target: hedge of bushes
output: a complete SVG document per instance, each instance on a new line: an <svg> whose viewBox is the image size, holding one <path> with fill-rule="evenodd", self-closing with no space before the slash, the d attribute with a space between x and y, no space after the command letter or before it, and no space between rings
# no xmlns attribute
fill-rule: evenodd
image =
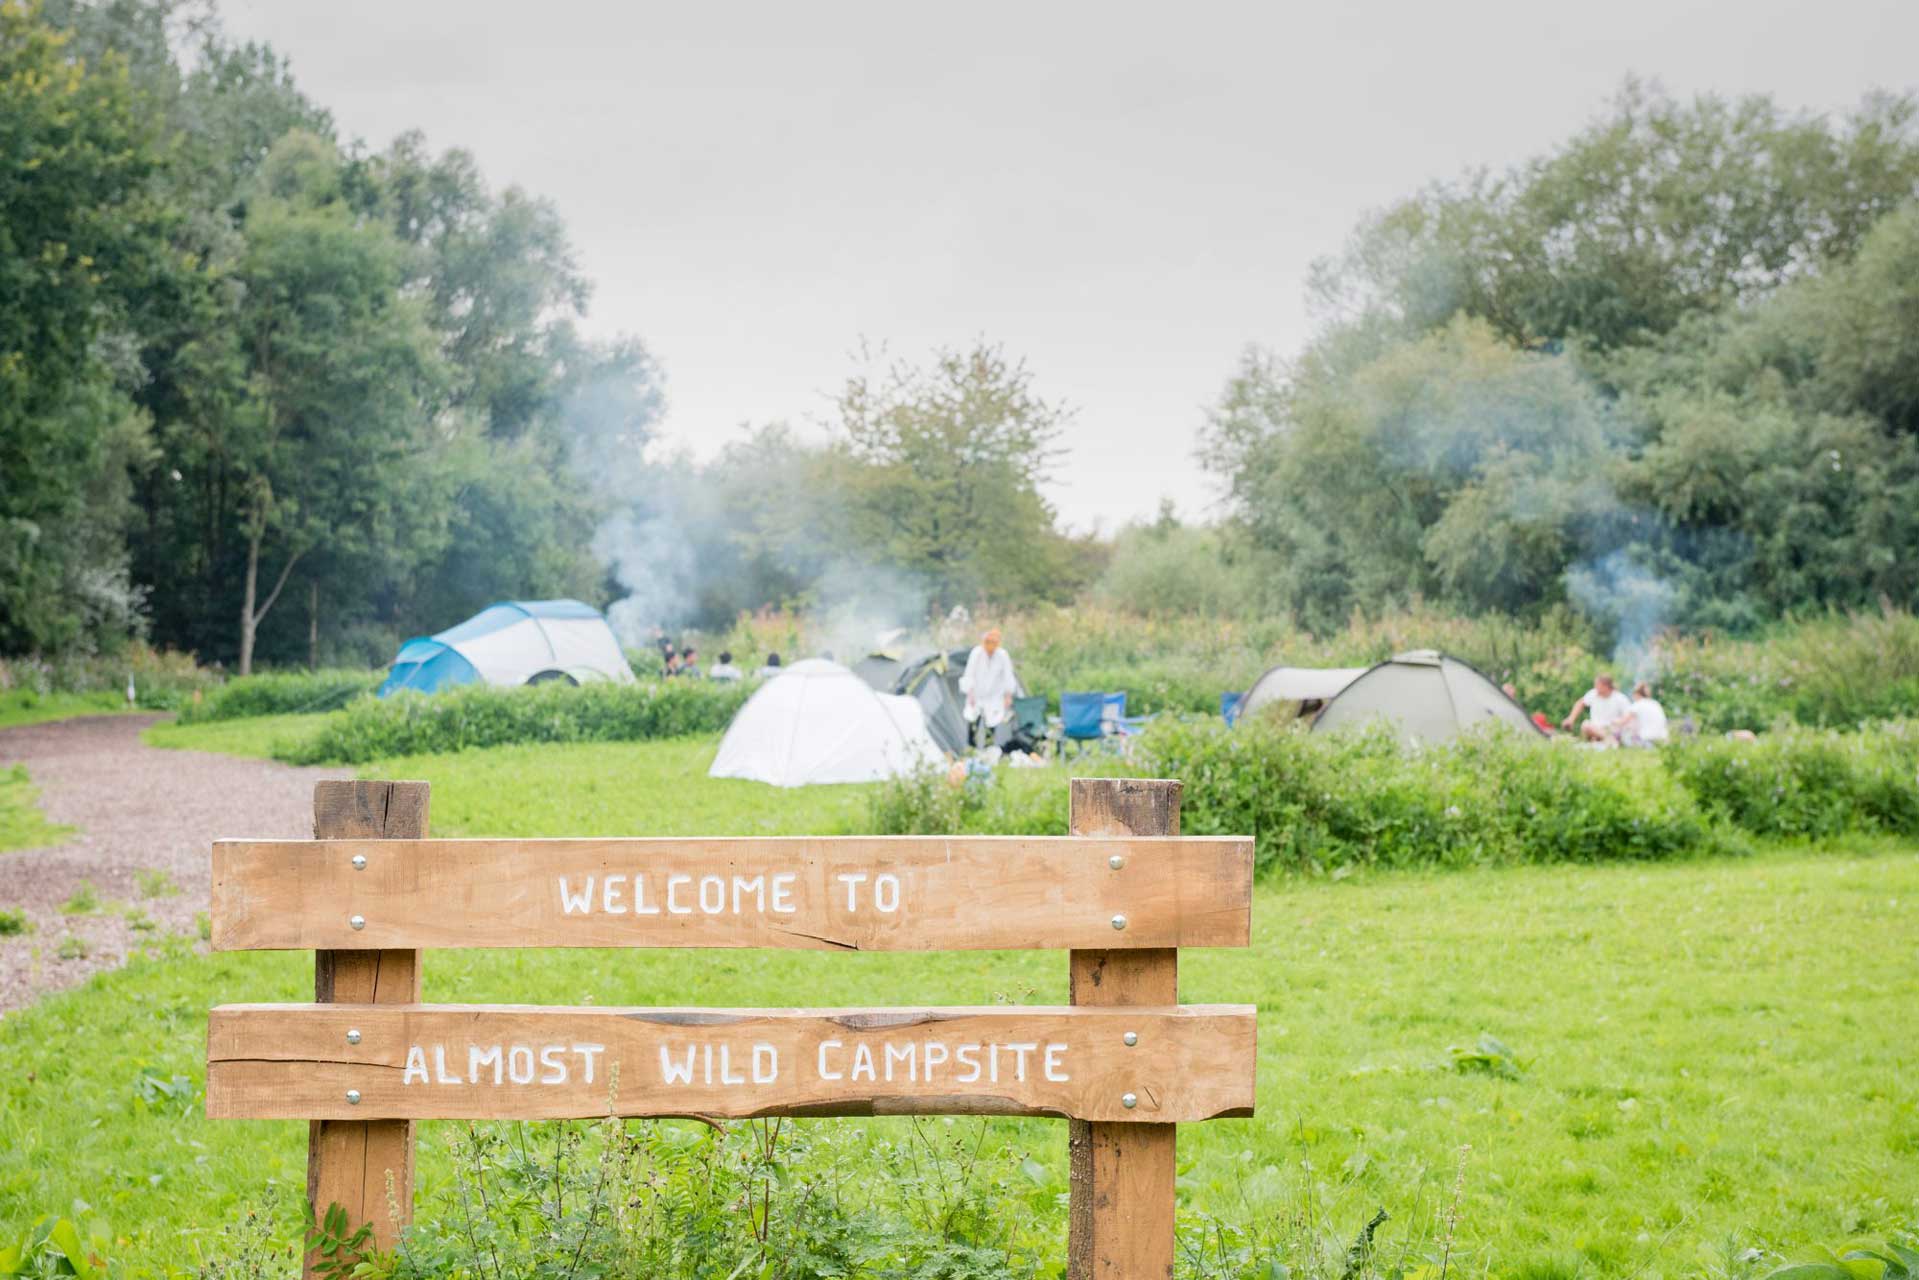
<svg viewBox="0 0 1919 1280"><path fill-rule="evenodd" d="M1187 834L1255 834L1258 866L1328 871L1353 863L1395 866L1658 859L1737 847L1737 840L1707 816L1693 796L1652 757L1578 751L1504 737L1472 738L1448 747L1409 752L1388 734L1314 735L1253 724L1231 732L1195 722L1157 726L1142 742L1147 772L1185 781L1183 825Z"/></svg>
<svg viewBox="0 0 1919 1280"><path fill-rule="evenodd" d="M180 707L180 722L191 723L270 715L331 711L377 689L384 678L383 672L354 669L325 669L317 671L270 673L234 678L195 701L188 701Z"/></svg>
<svg viewBox="0 0 1919 1280"><path fill-rule="evenodd" d="M1213 722L1192 718L1159 722L1142 740L1129 771L1184 780L1183 828L1187 834L1254 834L1259 867L1325 872L1358 865L1411 866L1655 860L1745 849L1753 837L1788 838L1874 832L1919 838L1919 722L1888 723L1848 733L1796 729L1745 742L1705 737L1656 752L1602 752L1502 737L1473 738L1446 747L1409 751L1387 734L1319 735L1251 723L1229 732ZM937 772L891 784L876 791L870 815L876 829L889 832L1064 832L1066 790L1055 771L1002 774L989 786L950 787Z"/></svg>
<svg viewBox="0 0 1919 1280"><path fill-rule="evenodd" d="M1749 742L1705 737L1660 752L1664 767L1713 819L1760 836L1822 838L1849 832L1919 835L1919 721L1882 723L1849 733L1786 728Z"/></svg>
<svg viewBox="0 0 1919 1280"><path fill-rule="evenodd" d="M276 756L293 763L364 763L403 755L437 753L512 744L643 740L722 731L753 690L749 682L672 681L574 686L561 682L514 688L475 686L431 695L410 694L352 702L309 738L277 748Z"/></svg>

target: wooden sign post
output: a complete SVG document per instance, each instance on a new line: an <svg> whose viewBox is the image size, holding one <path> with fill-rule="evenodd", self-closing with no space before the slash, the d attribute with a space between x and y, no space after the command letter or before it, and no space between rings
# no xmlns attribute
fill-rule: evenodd
<svg viewBox="0 0 1919 1280"><path fill-rule="evenodd" d="M1253 842L1239 837L1178 838L1178 782L1074 780L1071 837L869 837L753 839L428 840L425 783L320 783L313 841L219 841L213 849L212 938L215 949L316 949L316 1004L221 1005L209 1014L207 1108L213 1118L302 1118L310 1120L309 1195L317 1215L336 1204L388 1249L411 1212L414 1119L933 1114L1048 1115L1072 1122L1069 1275L1075 1280L1167 1280L1173 1259L1175 1124L1253 1114L1256 1056L1254 1011L1248 1006L1179 1006L1176 947L1248 945ZM889 1009L708 1009L434 1005L420 1004L420 949L443 947L757 947L860 950L1069 949L1071 1006Z"/></svg>

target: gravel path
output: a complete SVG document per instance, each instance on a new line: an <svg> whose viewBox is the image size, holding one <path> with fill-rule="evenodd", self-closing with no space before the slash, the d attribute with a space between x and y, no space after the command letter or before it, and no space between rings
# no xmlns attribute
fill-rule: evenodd
<svg viewBox="0 0 1919 1280"><path fill-rule="evenodd" d="M351 774L347 771L286 766L276 762L146 747L139 735L156 715L113 715L82 718L0 730L0 768L24 761L50 821L79 828L73 840L59 846L0 853L0 908L23 908L36 928L25 936L0 938L0 1015L124 961L128 953L171 931L196 936L196 915L208 906L210 843L221 836L310 837L313 782ZM84 881L91 882L104 906L94 914L69 916L57 910ZM146 898L135 876L141 870L165 871L179 892ZM59 959L59 943L69 935L84 940L87 956ZM136 907L154 923L151 929L135 929L127 916Z"/></svg>

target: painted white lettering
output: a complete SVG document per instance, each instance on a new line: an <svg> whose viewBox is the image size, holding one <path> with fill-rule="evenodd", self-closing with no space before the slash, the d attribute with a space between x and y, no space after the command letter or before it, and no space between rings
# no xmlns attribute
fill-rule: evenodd
<svg viewBox="0 0 1919 1280"><path fill-rule="evenodd" d="M792 899L792 894L796 883L797 873L776 873L772 878L771 888L772 900L772 910L777 913L788 914L795 912L797 908Z"/></svg>
<svg viewBox="0 0 1919 1280"><path fill-rule="evenodd" d="M633 878L633 912L636 916L645 915L660 915L660 906L656 903L648 904L646 891L647 877L643 874L635 874Z"/></svg>
<svg viewBox="0 0 1919 1280"><path fill-rule="evenodd" d="M714 1083L713 1058L713 1045L709 1043L703 1046L703 1078L705 1083L710 1086Z"/></svg>
<svg viewBox="0 0 1919 1280"><path fill-rule="evenodd" d="M754 1043L751 1056L752 1081L757 1085L774 1083L778 1076L778 1052L776 1046L763 1042Z"/></svg>
<svg viewBox="0 0 1919 1280"><path fill-rule="evenodd" d="M449 1071L446 1062L444 1045L435 1045L433 1056L434 1060L435 1082L444 1085L457 1085L463 1083L458 1076Z"/></svg>
<svg viewBox="0 0 1919 1280"><path fill-rule="evenodd" d="M856 1045L851 1075L851 1079L857 1081L861 1079L864 1070L864 1078L869 1081L876 1081L876 1076L874 1059L869 1045L863 1043Z"/></svg>
<svg viewBox="0 0 1919 1280"><path fill-rule="evenodd" d="M540 1050L540 1061L542 1069L540 1083L544 1085L557 1085L565 1083L568 1071L560 1055L565 1051L565 1045L547 1045Z"/></svg>
<svg viewBox="0 0 1919 1280"><path fill-rule="evenodd" d="M989 1043L988 1047L989 1059L989 1083L999 1083L999 1064L998 1060L1000 1045L996 1043Z"/></svg>
<svg viewBox="0 0 1919 1280"><path fill-rule="evenodd" d="M535 1056L531 1046L516 1045L511 1047L508 1054L508 1076L512 1083L518 1085L530 1084L533 1080Z"/></svg>
<svg viewBox="0 0 1919 1280"><path fill-rule="evenodd" d="M590 913L595 877L589 876L581 893L576 896L570 892L568 880L564 877L559 878L558 883L564 915Z"/></svg>
<svg viewBox="0 0 1919 1280"><path fill-rule="evenodd" d="M626 906L620 901L619 892L627 877L623 875L607 875L602 884L602 910L608 914L626 914Z"/></svg>
<svg viewBox="0 0 1919 1280"><path fill-rule="evenodd" d="M591 1043L573 1045L573 1051L581 1056L584 1066L583 1078L585 1083L590 1084L594 1082L595 1069L594 1064L595 1056L604 1052L605 1046L601 1044Z"/></svg>
<svg viewBox="0 0 1919 1280"><path fill-rule="evenodd" d="M898 910L900 894L900 881L897 875L889 874L881 874L876 877L874 883L874 904L877 910L883 913L894 913Z"/></svg>
<svg viewBox="0 0 1919 1280"><path fill-rule="evenodd" d="M903 1064L906 1070L906 1078L910 1081L917 1081L917 1061L916 1046L910 1042L903 1046L896 1047L889 1043L883 1046L883 1062L885 1079L891 1082L894 1078L894 1064L896 1060Z"/></svg>
<svg viewBox="0 0 1919 1280"><path fill-rule="evenodd" d="M698 898L701 911L710 915L723 913L726 909L727 895L727 884L723 877L712 875L702 877L699 883Z"/></svg>
<svg viewBox="0 0 1919 1280"><path fill-rule="evenodd" d="M672 914L691 914L693 908L679 904L676 891L681 885L692 884L692 876L684 874L676 874L668 876L666 904L668 912Z"/></svg>
<svg viewBox="0 0 1919 1280"><path fill-rule="evenodd" d="M1070 1079L1061 1060L1068 1047L1065 1043L1050 1043L1045 1047L1044 1066L1044 1076L1047 1081L1065 1083Z"/></svg>
<svg viewBox="0 0 1919 1280"><path fill-rule="evenodd" d="M929 1083L933 1082L935 1068L949 1060L949 1050L944 1042L936 1041L927 1041L922 1050L922 1064L925 1080Z"/></svg>
<svg viewBox="0 0 1919 1280"><path fill-rule="evenodd" d="M760 875L749 878L736 875L732 877L732 914L740 914L743 894L754 894L755 905L754 910L765 913L765 875Z"/></svg>
<svg viewBox="0 0 1919 1280"><path fill-rule="evenodd" d="M719 1064L720 1068L719 1081L722 1085L731 1086L746 1083L746 1077L742 1074L733 1071L730 1061L730 1046L721 1045L719 1052Z"/></svg>
<svg viewBox="0 0 1919 1280"><path fill-rule="evenodd" d="M1037 1050L1039 1045L1032 1043L1016 1043L1005 1046L1009 1051L1016 1054L1015 1079L1023 1082L1026 1078L1025 1072L1027 1055Z"/></svg>
<svg viewBox="0 0 1919 1280"><path fill-rule="evenodd" d="M830 1070L827 1065L827 1054L829 1049L837 1049L842 1047L842 1041L835 1039L821 1041L817 1053L817 1074L821 1080L838 1080L843 1078L843 1073L836 1070Z"/></svg>
<svg viewBox="0 0 1919 1280"><path fill-rule="evenodd" d="M958 1077L960 1083L970 1083L978 1080L981 1073L979 1057L980 1044L964 1044L957 1047L955 1052L956 1060L966 1072Z"/></svg>
<svg viewBox="0 0 1919 1280"><path fill-rule="evenodd" d="M416 1071L420 1083L429 1083L427 1071L426 1056L423 1048L419 1046L412 1046L408 1049L403 1076L403 1086L414 1084Z"/></svg>
<svg viewBox="0 0 1919 1280"><path fill-rule="evenodd" d="M660 1049L660 1059L664 1082L668 1084L691 1084L697 1050L695 1046L686 1047L684 1061L677 1063L672 1060L669 1049L663 1045Z"/></svg>
<svg viewBox="0 0 1919 1280"><path fill-rule="evenodd" d="M857 886L868 878L866 873L840 873L835 878L847 886L847 911L857 911Z"/></svg>
<svg viewBox="0 0 1919 1280"><path fill-rule="evenodd" d="M480 1046L474 1045L469 1048L468 1080L472 1083L478 1083L480 1078L480 1069L489 1063L493 1066L493 1082L496 1086L501 1083L504 1061L501 1046L495 1045L484 1049Z"/></svg>

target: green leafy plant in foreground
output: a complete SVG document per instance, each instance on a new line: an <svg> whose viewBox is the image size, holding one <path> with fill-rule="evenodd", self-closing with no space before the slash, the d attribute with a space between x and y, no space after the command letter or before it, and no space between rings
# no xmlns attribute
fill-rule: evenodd
<svg viewBox="0 0 1919 1280"><path fill-rule="evenodd" d="M70 1218L47 1215L36 1220L17 1241L11 1244L0 1243L0 1277L76 1277L80 1280L104 1280L108 1276L107 1249L109 1235L104 1226L96 1222L89 1224L84 1235L79 1224Z"/></svg>

